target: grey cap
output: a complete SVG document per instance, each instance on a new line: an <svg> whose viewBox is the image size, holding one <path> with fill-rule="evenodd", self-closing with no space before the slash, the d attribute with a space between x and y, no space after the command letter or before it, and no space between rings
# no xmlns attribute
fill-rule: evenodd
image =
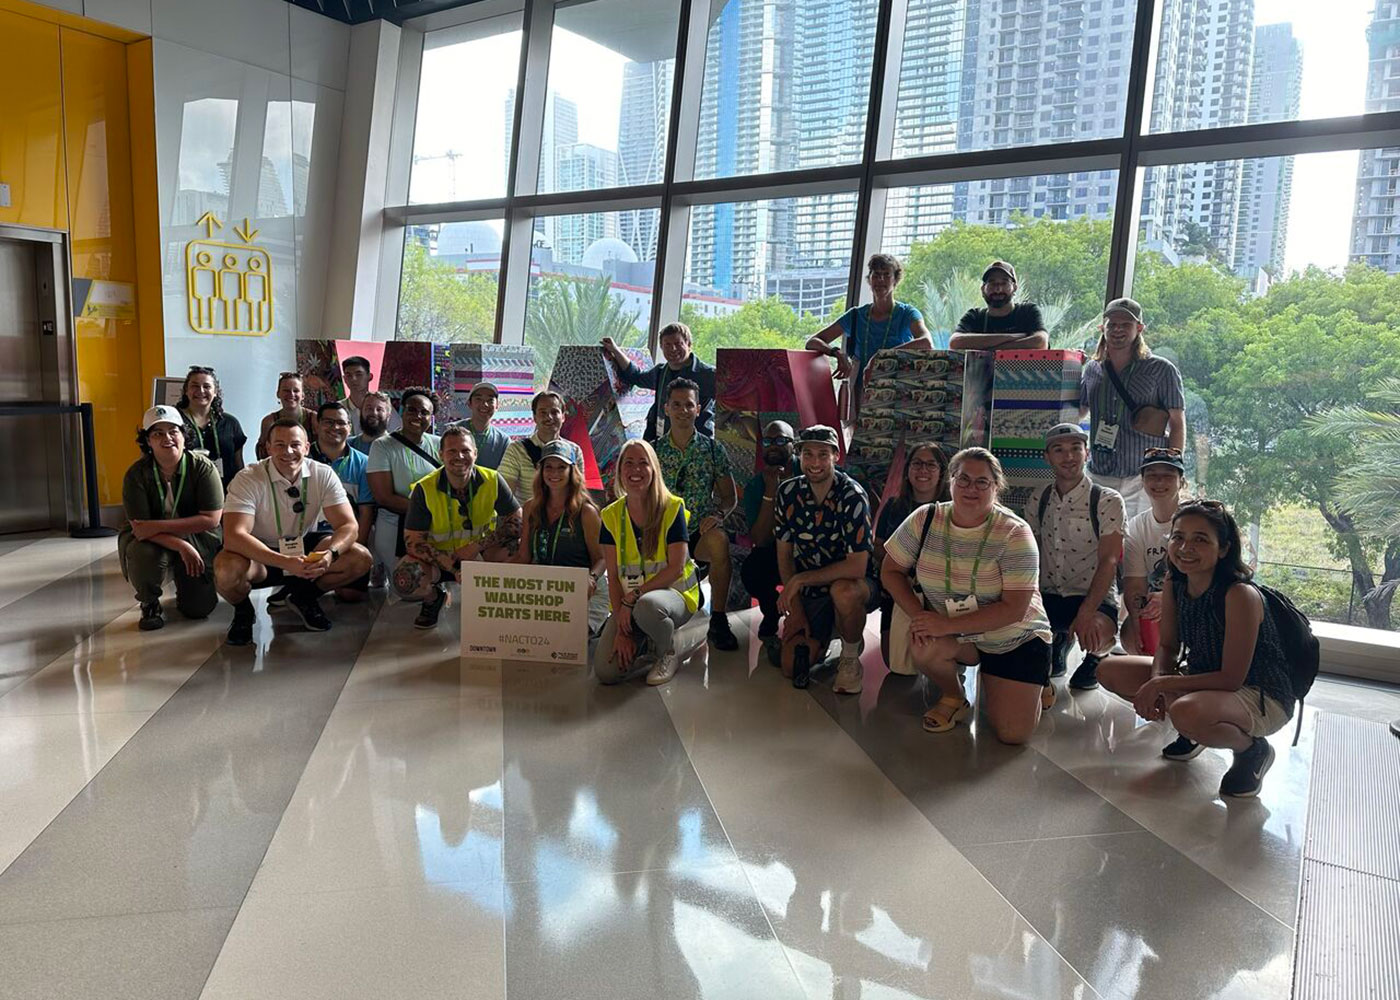
<svg viewBox="0 0 1400 1000"><path fill-rule="evenodd" d="M1047 448L1056 441L1068 438L1078 440L1087 444L1089 440L1089 434L1079 425L1069 422L1062 422L1049 429L1045 435L1045 444Z"/></svg>
<svg viewBox="0 0 1400 1000"><path fill-rule="evenodd" d="M488 391L499 397L500 393L498 388L494 383L487 381L483 381L474 386L469 393L467 397L469 401L479 392L484 391Z"/></svg>
<svg viewBox="0 0 1400 1000"><path fill-rule="evenodd" d="M839 450L839 439L835 429L826 425L816 424L798 431L797 440L799 448L808 443L823 444Z"/></svg>
<svg viewBox="0 0 1400 1000"><path fill-rule="evenodd" d="M1107 304L1103 312L1104 319L1114 312L1126 313L1139 323L1143 323L1143 311L1141 306L1136 300L1126 297L1122 297L1113 300Z"/></svg>
<svg viewBox="0 0 1400 1000"><path fill-rule="evenodd" d="M996 272L1000 272L1006 275L1013 283L1017 282L1017 277L1013 265L1008 262L1001 260L994 260L984 271L982 277L984 283L988 280L989 276Z"/></svg>
<svg viewBox="0 0 1400 1000"><path fill-rule="evenodd" d="M558 459L568 464L574 464L574 453L567 442L563 439L556 439L541 445L540 463L549 458Z"/></svg>

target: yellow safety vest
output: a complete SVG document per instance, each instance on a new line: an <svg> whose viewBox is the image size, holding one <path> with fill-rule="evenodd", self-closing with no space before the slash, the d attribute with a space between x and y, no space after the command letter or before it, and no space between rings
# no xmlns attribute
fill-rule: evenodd
<svg viewBox="0 0 1400 1000"><path fill-rule="evenodd" d="M614 539L619 570L624 579L630 576L640 576L644 579L652 579L668 565L666 538L676 518L681 515L684 506L681 497L672 497L665 509L653 559L642 560L640 544L634 533L624 497L605 507L601 514L602 521ZM683 596L688 611L693 613L698 608L700 595L696 566L687 555L682 576L670 586Z"/></svg>
<svg viewBox="0 0 1400 1000"><path fill-rule="evenodd" d="M439 469L415 482L414 487L422 487L425 499L432 521L428 534L429 541L438 550L451 554L462 546L478 540L496 531L498 519L495 510L499 481L496 471L474 466L473 479L478 473L483 481L472 491L469 507L470 531L466 525L467 518L462 518L456 498L442 488L447 473Z"/></svg>

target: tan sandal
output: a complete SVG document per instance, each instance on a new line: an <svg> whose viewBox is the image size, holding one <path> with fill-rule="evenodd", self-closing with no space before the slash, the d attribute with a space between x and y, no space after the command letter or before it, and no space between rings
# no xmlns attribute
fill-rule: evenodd
<svg viewBox="0 0 1400 1000"><path fill-rule="evenodd" d="M1042 687L1041 696L1041 707L1043 711L1047 711L1051 709L1055 703L1057 698L1057 693L1056 689L1052 683L1047 683Z"/></svg>
<svg viewBox="0 0 1400 1000"><path fill-rule="evenodd" d="M955 728L957 723L967 718L972 709L970 702L964 698L940 698L938 702L923 715L923 729L930 733L945 733Z"/></svg>

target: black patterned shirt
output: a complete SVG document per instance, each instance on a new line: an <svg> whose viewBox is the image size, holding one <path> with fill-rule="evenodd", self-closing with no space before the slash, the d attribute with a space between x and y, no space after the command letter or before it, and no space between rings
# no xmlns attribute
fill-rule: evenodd
<svg viewBox="0 0 1400 1000"><path fill-rule="evenodd" d="M776 496L774 534L778 540L792 544L796 568L800 572L822 569L841 561L851 552L872 552L872 521L869 500L863 488L847 474L838 469L833 471L833 482L824 500L818 504L806 475L786 480L779 485ZM873 579L878 570L872 557L867 560L866 575Z"/></svg>

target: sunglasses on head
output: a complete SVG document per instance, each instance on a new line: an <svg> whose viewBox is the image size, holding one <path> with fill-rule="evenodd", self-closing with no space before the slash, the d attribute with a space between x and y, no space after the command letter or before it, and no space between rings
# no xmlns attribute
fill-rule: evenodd
<svg viewBox="0 0 1400 1000"><path fill-rule="evenodd" d="M189 374L215 374L215 370L212 366L190 365L188 371Z"/></svg>
<svg viewBox="0 0 1400 1000"><path fill-rule="evenodd" d="M279 381L292 378L300 380L303 376L299 372L293 371L284 371L279 373L278 377Z"/></svg>
<svg viewBox="0 0 1400 1000"><path fill-rule="evenodd" d="M1150 447L1144 450L1144 459L1159 458L1181 458L1183 453L1182 449L1173 447Z"/></svg>

